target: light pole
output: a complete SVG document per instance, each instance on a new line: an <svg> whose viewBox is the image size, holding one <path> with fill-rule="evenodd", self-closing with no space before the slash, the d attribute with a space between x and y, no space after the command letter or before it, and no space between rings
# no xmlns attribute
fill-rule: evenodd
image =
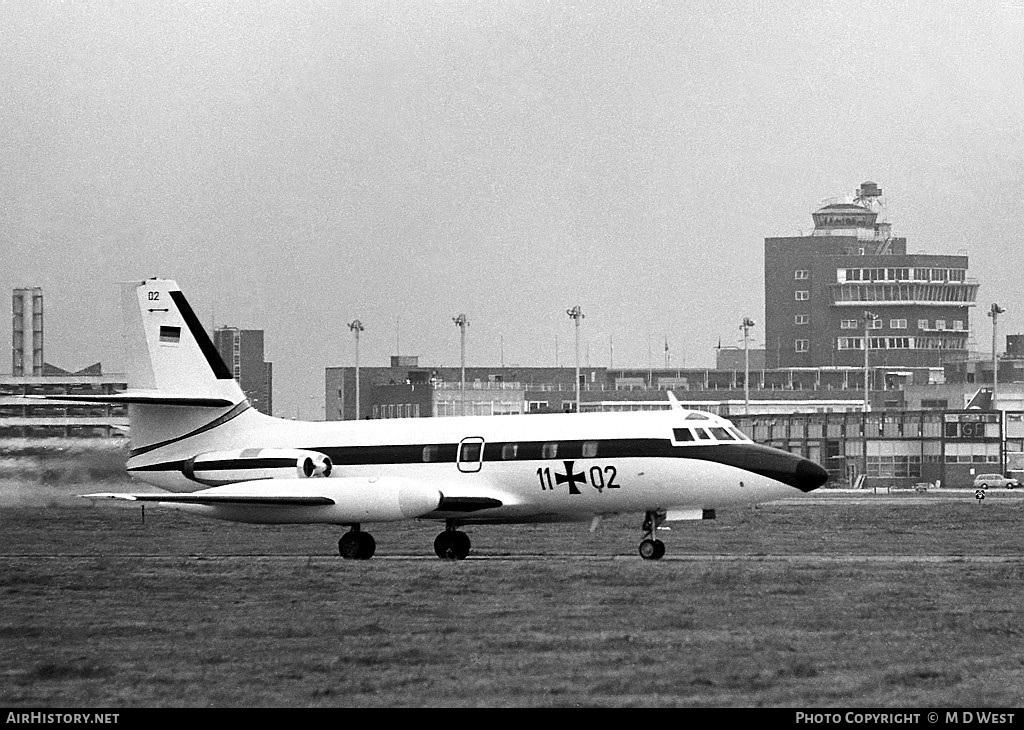
<svg viewBox="0 0 1024 730"><path fill-rule="evenodd" d="M743 330L744 344L745 376L744 382L745 398L745 414L749 416L749 353L748 349L749 331L756 323L749 317L744 317L739 329Z"/></svg>
<svg viewBox="0 0 1024 730"><path fill-rule="evenodd" d="M579 334L580 322L585 316L582 312L580 305L576 305L570 309L566 310L567 315L575 321L575 402L576 412L580 413L580 380L579 347Z"/></svg>
<svg viewBox="0 0 1024 730"><path fill-rule="evenodd" d="M992 319L992 353L993 375L992 406L992 410L997 410L998 369L997 352L997 323L998 315L1003 313L1007 310L994 302L987 313Z"/></svg>
<svg viewBox="0 0 1024 730"><path fill-rule="evenodd" d="M458 316L453 318L453 322L460 328L461 360L461 386L460 390L461 410L461 415L466 416L465 387L465 332L469 322L464 313L460 313Z"/></svg>
<svg viewBox="0 0 1024 730"><path fill-rule="evenodd" d="M870 339L870 330L874 328L873 323L878 319L878 315L866 310L863 315L864 325L864 398L863 411L866 413L870 411L870 380L869 361Z"/></svg>
<svg viewBox="0 0 1024 730"><path fill-rule="evenodd" d="M365 329L360 320L356 319L348 324L349 329L355 333L355 354L356 406L356 420L360 420L360 380L359 357L359 347L360 333Z"/></svg>

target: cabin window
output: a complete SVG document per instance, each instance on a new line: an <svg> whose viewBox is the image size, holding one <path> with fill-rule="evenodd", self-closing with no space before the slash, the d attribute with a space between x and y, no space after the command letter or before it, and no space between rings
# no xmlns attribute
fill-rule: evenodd
<svg viewBox="0 0 1024 730"><path fill-rule="evenodd" d="M685 420L709 420L709 417L705 414L701 412L697 411L693 411L686 415Z"/></svg>
<svg viewBox="0 0 1024 730"><path fill-rule="evenodd" d="M545 459L552 459L557 458L558 452L558 443L547 443L543 444L541 457Z"/></svg>
<svg viewBox="0 0 1024 730"><path fill-rule="evenodd" d="M598 442L594 441L583 442L582 449L582 458L593 458L597 456L598 450Z"/></svg>
<svg viewBox="0 0 1024 730"><path fill-rule="evenodd" d="M435 445L428 445L424 446L422 458L424 463L439 461L439 452L440 450L438 445L434 444Z"/></svg>
<svg viewBox="0 0 1024 730"><path fill-rule="evenodd" d="M514 443L507 443L502 446L501 458L504 460L512 460L517 458L519 445Z"/></svg>
<svg viewBox="0 0 1024 730"><path fill-rule="evenodd" d="M698 439L703 440L710 440L711 437L707 430L703 428L695 428L694 431Z"/></svg>
<svg viewBox="0 0 1024 730"><path fill-rule="evenodd" d="M750 439L743 432L738 429L734 427L729 427L729 431L735 435L738 440L745 441L749 441Z"/></svg>
<svg viewBox="0 0 1024 730"><path fill-rule="evenodd" d="M480 461L481 443L477 442L463 442L460 454L460 462L476 462Z"/></svg>
<svg viewBox="0 0 1024 730"><path fill-rule="evenodd" d="M690 429L684 428L673 428L673 437L675 441L682 442L693 441L694 437L693 433Z"/></svg>
<svg viewBox="0 0 1024 730"><path fill-rule="evenodd" d="M712 427L710 430L715 437L719 440L724 441L735 440L735 437L726 429L722 427Z"/></svg>

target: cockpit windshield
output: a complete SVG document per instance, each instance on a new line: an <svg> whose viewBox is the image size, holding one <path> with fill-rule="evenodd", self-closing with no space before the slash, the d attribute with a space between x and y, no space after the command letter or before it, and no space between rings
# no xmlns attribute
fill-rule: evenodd
<svg viewBox="0 0 1024 730"><path fill-rule="evenodd" d="M731 425L714 426L710 424L700 426L690 425L686 427L677 427L672 429L673 441L677 444L691 444L698 441L706 442L716 440L720 442L732 442L739 441L750 442L751 440L737 428Z"/></svg>

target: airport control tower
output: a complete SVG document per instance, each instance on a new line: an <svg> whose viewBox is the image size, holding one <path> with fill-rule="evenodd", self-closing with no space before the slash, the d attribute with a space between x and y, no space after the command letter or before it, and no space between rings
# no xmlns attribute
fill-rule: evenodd
<svg viewBox="0 0 1024 730"><path fill-rule="evenodd" d="M814 228L808 235L765 238L765 357L767 367L794 367L863 366L866 331L868 335L871 364L878 366L934 367L968 358L969 311L975 304L979 284L967 278L968 259L966 255L907 254L905 238L892 236L891 224L880 221L881 189L874 182L864 182L850 202L831 202L812 213Z"/></svg>

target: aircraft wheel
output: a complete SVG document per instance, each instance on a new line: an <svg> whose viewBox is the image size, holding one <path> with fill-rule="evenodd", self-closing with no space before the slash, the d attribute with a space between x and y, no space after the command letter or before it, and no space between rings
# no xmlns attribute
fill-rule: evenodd
<svg viewBox="0 0 1024 730"><path fill-rule="evenodd" d="M434 549L436 554L441 558L447 560L460 560L467 557L471 548L471 542L469 537L466 533L456 530L446 530L438 535L434 542Z"/></svg>
<svg viewBox="0 0 1024 730"><path fill-rule="evenodd" d="M639 546L639 552L642 558L646 560L657 560L663 557L665 553L665 545L661 540L653 539L644 539Z"/></svg>
<svg viewBox="0 0 1024 730"><path fill-rule="evenodd" d="M339 553L344 559L369 559L375 554L375 541L370 533L352 530L344 534L338 543Z"/></svg>

